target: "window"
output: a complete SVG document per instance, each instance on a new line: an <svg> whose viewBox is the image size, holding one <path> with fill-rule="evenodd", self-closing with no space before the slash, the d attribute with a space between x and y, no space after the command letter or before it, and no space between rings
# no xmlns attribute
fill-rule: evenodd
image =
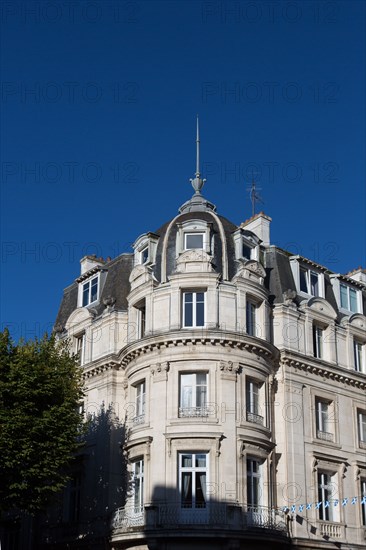
<svg viewBox="0 0 366 550"><path fill-rule="evenodd" d="M332 404L325 400L319 399L315 399L316 411L316 437L323 440L328 441L334 441L334 436L330 429L330 421Z"/></svg>
<svg viewBox="0 0 366 550"><path fill-rule="evenodd" d="M361 479L361 488L360 486L361 492L361 503L362 525L366 527L366 479Z"/></svg>
<svg viewBox="0 0 366 550"><path fill-rule="evenodd" d="M82 289L82 306L84 307L98 300L98 276L96 276L84 283L83 282Z"/></svg>
<svg viewBox="0 0 366 550"><path fill-rule="evenodd" d="M205 324L205 292L184 292L183 297L183 327L203 327Z"/></svg>
<svg viewBox="0 0 366 550"><path fill-rule="evenodd" d="M259 399L259 391L260 387L258 383L252 380L247 380L246 385L246 417L247 421L257 423L263 425L264 419L259 413L260 412Z"/></svg>
<svg viewBox="0 0 366 550"><path fill-rule="evenodd" d="M191 417L206 416L208 415L207 404L207 373L193 373L189 374L180 374L180 390L179 413L179 417Z"/></svg>
<svg viewBox="0 0 366 550"><path fill-rule="evenodd" d="M76 337L75 338L75 352L79 365L83 365L84 363L85 343L85 334L83 334Z"/></svg>
<svg viewBox="0 0 366 550"><path fill-rule="evenodd" d="M320 296L319 287L319 277L318 273L300 266L300 291L304 292L313 296Z"/></svg>
<svg viewBox="0 0 366 550"><path fill-rule="evenodd" d="M357 409L357 413L358 433L359 445L364 448L366 448L366 411L358 410Z"/></svg>
<svg viewBox="0 0 366 550"><path fill-rule="evenodd" d="M357 299L357 291L354 289L344 284L340 283L340 295L341 307L350 311L354 313L358 312Z"/></svg>
<svg viewBox="0 0 366 550"><path fill-rule="evenodd" d="M67 485L65 489L64 496L64 500L63 521L68 522L77 522L80 518L80 500L81 478L81 474L82 473L78 472L73 474Z"/></svg>
<svg viewBox="0 0 366 550"><path fill-rule="evenodd" d="M356 340L354 340L354 366L356 371L359 372L365 372L365 362L364 345L360 342Z"/></svg>
<svg viewBox="0 0 366 550"><path fill-rule="evenodd" d="M245 242L243 242L242 247L242 257L245 259L250 260L252 255L252 248L248 246Z"/></svg>
<svg viewBox="0 0 366 550"><path fill-rule="evenodd" d="M144 500L143 496L144 490L144 459L136 460L132 465L132 472L133 494L133 505L134 513L137 514L141 513L143 510L143 506Z"/></svg>
<svg viewBox="0 0 366 550"><path fill-rule="evenodd" d="M137 311L137 337L142 339L145 335L146 327L146 305L145 300L144 300L139 307L136 307Z"/></svg>
<svg viewBox="0 0 366 550"><path fill-rule="evenodd" d="M149 258L149 246L147 245L141 250L140 255L140 260L141 264L144 264L148 262Z"/></svg>
<svg viewBox="0 0 366 550"><path fill-rule="evenodd" d="M191 453L181 453L179 456L179 487L181 498L181 508L185 510L201 510L206 508L207 498L206 492L207 482L207 454L201 453L189 454Z"/></svg>
<svg viewBox="0 0 366 550"><path fill-rule="evenodd" d="M185 250L194 249L203 249L204 247L204 233L185 233L184 236L184 246Z"/></svg>
<svg viewBox="0 0 366 550"><path fill-rule="evenodd" d="M325 521L333 521L333 509L334 507L330 505L330 501L334 488L332 481L332 475L328 473L322 472L318 472L318 503L317 503L319 514L319 519Z"/></svg>
<svg viewBox="0 0 366 550"><path fill-rule="evenodd" d="M249 458L247 460L247 505L255 507L259 506L261 502L261 464L257 459Z"/></svg>
<svg viewBox="0 0 366 550"><path fill-rule="evenodd" d="M145 419L145 404L146 396L145 385L145 381L142 381L135 386L136 395L136 399L135 404L136 405L135 416L133 420L134 425L144 423Z"/></svg>
<svg viewBox="0 0 366 550"><path fill-rule="evenodd" d="M246 322L247 334L251 336L256 336L256 314L257 306L253 303L251 301L247 301L246 306Z"/></svg>
<svg viewBox="0 0 366 550"><path fill-rule="evenodd" d="M313 324L313 351L314 357L318 358L322 358L323 356L323 330L319 325Z"/></svg>

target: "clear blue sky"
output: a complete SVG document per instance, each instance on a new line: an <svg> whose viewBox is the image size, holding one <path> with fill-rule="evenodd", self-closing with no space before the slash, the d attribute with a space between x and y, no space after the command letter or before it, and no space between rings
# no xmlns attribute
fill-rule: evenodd
<svg viewBox="0 0 366 550"><path fill-rule="evenodd" d="M131 250L130 244L143 232L153 231L176 214L178 207L193 194L189 182L195 167L195 115L200 114L202 167L207 181L203 194L217 205L218 212L237 224L250 217L251 207L247 190L253 170L265 204L260 207L273 218L271 232L272 242L344 273L365 262L365 3L361 1L229 1L115 1L2 1L1 154L2 325L9 324L15 337L39 335L53 324L64 289L79 275L79 260L86 252L111 257Z"/></svg>

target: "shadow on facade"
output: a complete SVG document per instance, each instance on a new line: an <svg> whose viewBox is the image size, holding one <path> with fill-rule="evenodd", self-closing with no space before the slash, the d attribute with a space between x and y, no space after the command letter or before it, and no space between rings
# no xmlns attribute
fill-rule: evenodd
<svg viewBox="0 0 366 550"><path fill-rule="evenodd" d="M115 517L112 523L111 549L115 550L119 549L180 550L212 550L246 549L265 550L291 548L286 517L265 507L249 507L216 499L212 495L200 494L199 484L196 482L195 495L192 499L187 486L181 492L176 489L157 485L153 491L151 502L144 505L139 509L132 507L121 511L120 517Z"/></svg>
<svg viewBox="0 0 366 550"><path fill-rule="evenodd" d="M111 518L115 509L125 505L128 482L126 457L121 450L125 444L126 432L124 425L116 418L111 409L102 408L99 413L90 418L83 444L72 465L70 473L71 478L55 505L39 518L33 540L32 550L55 549L55 550L74 549L102 550L109 548ZM22 547L5 548L0 550L26 550Z"/></svg>

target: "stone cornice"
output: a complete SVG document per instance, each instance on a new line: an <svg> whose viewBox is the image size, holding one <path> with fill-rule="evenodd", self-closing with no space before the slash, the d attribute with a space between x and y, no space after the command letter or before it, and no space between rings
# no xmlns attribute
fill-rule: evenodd
<svg viewBox="0 0 366 550"><path fill-rule="evenodd" d="M99 361L91 363L88 367L81 367L83 371L82 376L84 380L94 377L109 370L119 370L121 364L114 360L110 358L105 358Z"/></svg>
<svg viewBox="0 0 366 550"><path fill-rule="evenodd" d="M288 352L281 352L281 360L282 364L301 371L307 374L309 373L318 376L354 387L358 388L362 390L366 390L366 377L363 375L351 370L341 368L334 364L323 361L315 362L314 358L293 354L289 355Z"/></svg>
<svg viewBox="0 0 366 550"><path fill-rule="evenodd" d="M121 353L120 358L122 366L126 366L132 360L147 353L164 348L192 345L206 345L236 348L241 350L245 350L268 359L277 360L279 355L278 349L266 341L246 335L238 333L230 333L226 331L211 330L210 329L197 331L186 331L182 330L148 337L128 345Z"/></svg>

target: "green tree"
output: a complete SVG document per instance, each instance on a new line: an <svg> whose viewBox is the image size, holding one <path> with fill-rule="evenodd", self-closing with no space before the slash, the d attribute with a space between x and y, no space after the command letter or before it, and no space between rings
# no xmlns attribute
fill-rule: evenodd
<svg viewBox="0 0 366 550"><path fill-rule="evenodd" d="M80 437L82 422L79 406L83 394L82 387L81 373L74 356L69 355L67 343L58 341L52 336L33 341L14 343L6 329L0 336L0 512L15 509L33 514L45 507L52 497L64 487L68 479L67 468L71 461L74 453L80 445Z"/></svg>

